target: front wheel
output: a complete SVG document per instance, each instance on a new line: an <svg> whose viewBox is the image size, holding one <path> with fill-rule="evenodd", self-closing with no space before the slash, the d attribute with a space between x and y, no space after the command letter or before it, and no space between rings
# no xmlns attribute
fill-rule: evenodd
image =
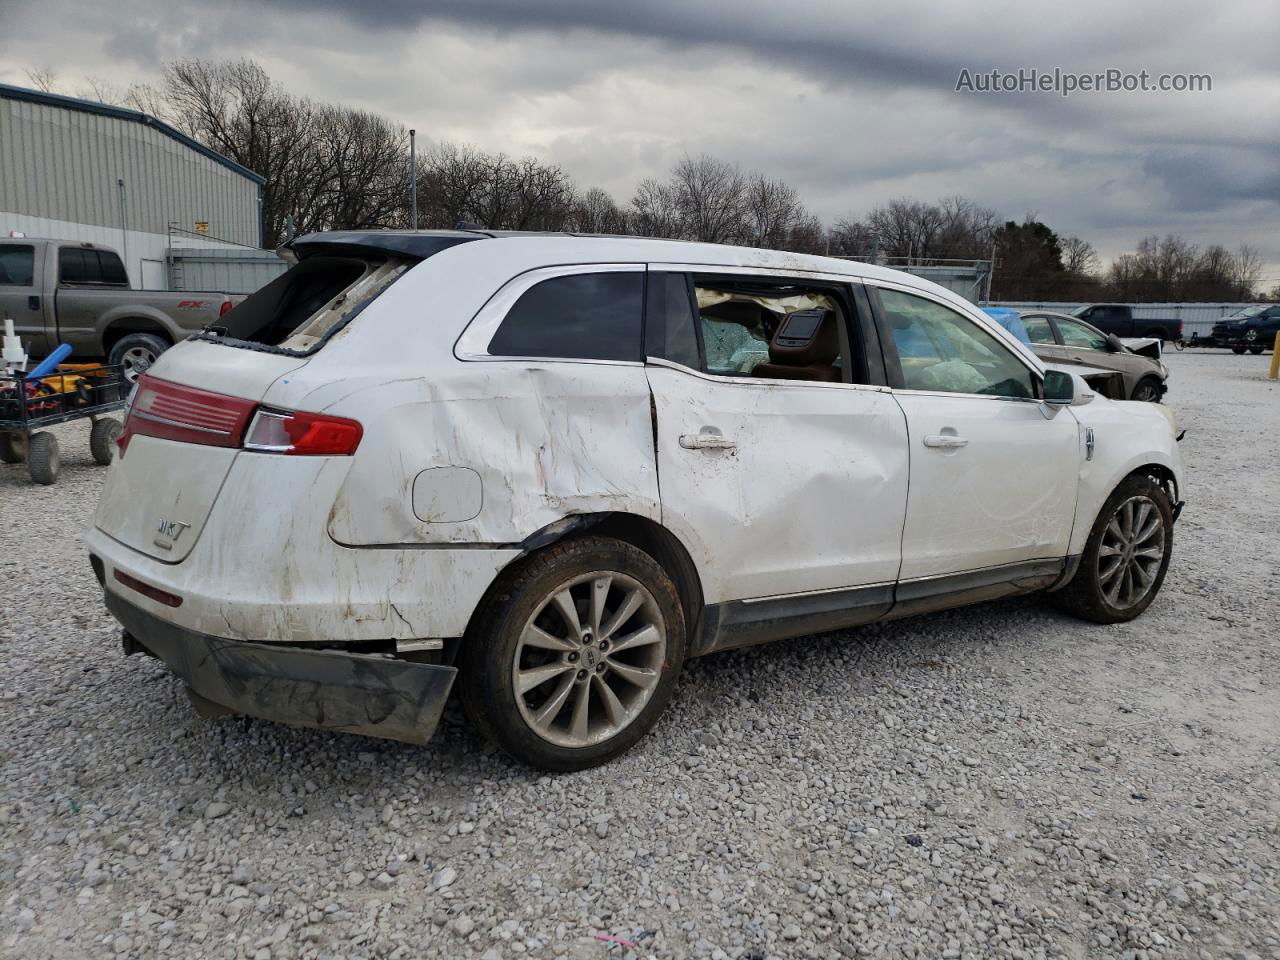
<svg viewBox="0 0 1280 960"><path fill-rule="evenodd" d="M1232 352L1238 355L1243 355L1246 351L1246 347L1242 345L1236 345L1231 347Z"/></svg>
<svg viewBox="0 0 1280 960"><path fill-rule="evenodd" d="M1139 380L1132 393L1131 400L1145 402L1159 402L1161 395L1161 382L1157 377L1147 376Z"/></svg>
<svg viewBox="0 0 1280 960"><path fill-rule="evenodd" d="M1134 476L1123 481L1105 502L1093 526L1077 571L1067 586L1049 597L1060 609L1079 617L1101 623L1117 623L1134 619L1146 610L1160 590L1171 557L1173 516L1169 498L1165 490L1150 476Z"/></svg>
<svg viewBox="0 0 1280 960"><path fill-rule="evenodd" d="M1254 355L1261 355L1264 351L1265 347L1262 345L1254 345L1249 348L1249 352Z"/></svg>
<svg viewBox="0 0 1280 960"><path fill-rule="evenodd" d="M557 544L533 556L502 577L464 640L460 679L463 703L476 728L518 761L553 771L574 771L604 763L631 748L652 728L673 694L687 648L684 618L676 588L664 570L647 554L632 545L612 539L592 537Z"/></svg>
<svg viewBox="0 0 1280 960"><path fill-rule="evenodd" d="M0 462L11 464L23 463L27 459L28 439L27 434L15 432L0 432Z"/></svg>

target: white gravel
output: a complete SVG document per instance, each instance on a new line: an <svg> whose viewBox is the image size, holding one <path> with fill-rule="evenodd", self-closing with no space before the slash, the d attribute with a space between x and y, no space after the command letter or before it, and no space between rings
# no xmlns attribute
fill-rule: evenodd
<svg viewBox="0 0 1280 960"><path fill-rule="evenodd" d="M59 427L66 467L57 487L31 486L22 467L0 466L0 955L8 957L687 957L1111 957L1280 958L1280 579L1280 388L1263 380L1267 358L1191 351L1171 356L1171 403L1182 417L1191 486L1164 592L1148 613L1130 626L1102 627L1065 619L1032 597L709 658L689 664L673 708L636 752L601 770L555 778L525 771L485 748L453 712L427 749L244 720L202 721L190 711L179 683L149 658L123 658L80 543L103 474L90 461L84 425Z"/></svg>

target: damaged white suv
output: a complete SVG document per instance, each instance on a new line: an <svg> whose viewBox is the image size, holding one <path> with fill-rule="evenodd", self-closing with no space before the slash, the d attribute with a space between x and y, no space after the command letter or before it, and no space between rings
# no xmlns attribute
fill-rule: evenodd
<svg viewBox="0 0 1280 960"><path fill-rule="evenodd" d="M148 652L169 664L203 714L235 713L421 743L432 735L454 682L476 726L516 758L540 767L571 771L610 759L639 741L669 702L685 657L1044 589L1066 610L1103 623L1131 619L1151 604L1166 575L1182 475L1171 416L1165 406L1097 398L1077 376L1053 370L966 301L920 278L864 264L762 250L639 239L444 231L318 233L292 243L297 264L202 334L167 351L139 384L87 543L128 652Z"/></svg>

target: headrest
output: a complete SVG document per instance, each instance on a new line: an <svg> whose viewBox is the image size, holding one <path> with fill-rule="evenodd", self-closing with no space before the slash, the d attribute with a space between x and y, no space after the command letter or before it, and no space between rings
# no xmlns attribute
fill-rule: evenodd
<svg viewBox="0 0 1280 960"><path fill-rule="evenodd" d="M830 364L839 356L840 346L837 319L835 311L816 309L789 313L780 324L769 345L770 362L791 365Z"/></svg>
<svg viewBox="0 0 1280 960"><path fill-rule="evenodd" d="M724 322L735 323L759 332L764 308L754 302L730 300L700 309L701 315Z"/></svg>

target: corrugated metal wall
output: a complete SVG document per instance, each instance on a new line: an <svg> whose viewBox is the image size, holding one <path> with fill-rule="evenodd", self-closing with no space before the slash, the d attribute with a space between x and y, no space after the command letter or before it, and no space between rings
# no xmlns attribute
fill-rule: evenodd
<svg viewBox="0 0 1280 960"><path fill-rule="evenodd" d="M1213 325L1224 317L1253 304L1216 302L1218 303L1151 303L1129 304L1136 318L1170 318L1183 320L1183 335L1189 338L1193 332L1203 336L1210 332ZM1010 307L1020 310L1042 310L1070 314L1086 303L1022 302L991 302L989 306Z"/></svg>
<svg viewBox="0 0 1280 960"><path fill-rule="evenodd" d="M168 251L170 290L217 291L236 293L252 293L286 271L290 265L269 250L198 248L172 248Z"/></svg>
<svg viewBox="0 0 1280 960"><path fill-rule="evenodd" d="M0 97L0 212L118 228L122 227L118 178L125 181L125 217L129 230L163 234L171 220L190 230L197 221L207 221L210 234L255 247L261 241L257 183L144 123L55 106Z"/></svg>

